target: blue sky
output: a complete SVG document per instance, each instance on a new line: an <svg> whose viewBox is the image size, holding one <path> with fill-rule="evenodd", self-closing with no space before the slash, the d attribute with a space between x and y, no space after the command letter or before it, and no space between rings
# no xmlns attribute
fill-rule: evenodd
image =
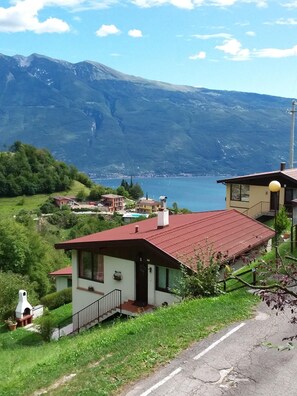
<svg viewBox="0 0 297 396"><path fill-rule="evenodd" d="M297 0L129 0L0 0L0 53L11 56L17 54L28 56L34 52L75 63L85 60L96 61L122 72L149 79L184 85L215 89L254 92L291 98L297 98Z"/></svg>

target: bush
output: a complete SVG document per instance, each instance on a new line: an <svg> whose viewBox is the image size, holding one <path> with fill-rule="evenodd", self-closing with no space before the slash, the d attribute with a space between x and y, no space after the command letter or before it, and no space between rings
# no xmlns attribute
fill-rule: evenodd
<svg viewBox="0 0 297 396"><path fill-rule="evenodd" d="M72 302L72 288L67 288L57 292L55 292L47 295L41 298L41 303L45 306L50 310L56 309L57 308L65 304Z"/></svg>
<svg viewBox="0 0 297 396"><path fill-rule="evenodd" d="M44 341L49 342L51 341L51 338L55 328L54 323L54 321L51 315L47 310L41 318L40 317L39 323L38 330L41 336Z"/></svg>
<svg viewBox="0 0 297 396"><path fill-rule="evenodd" d="M216 296L222 293L221 289L218 282L220 273L219 274L221 254L213 251L212 247L207 247L205 250L200 248L196 251L194 256L189 261L188 266L196 270L190 271L187 266L181 265L181 270L182 276L176 290L173 291L182 298L195 298Z"/></svg>

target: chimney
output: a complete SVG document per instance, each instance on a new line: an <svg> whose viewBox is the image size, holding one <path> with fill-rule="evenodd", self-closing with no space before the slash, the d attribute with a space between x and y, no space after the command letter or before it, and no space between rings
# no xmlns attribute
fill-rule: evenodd
<svg viewBox="0 0 297 396"><path fill-rule="evenodd" d="M286 168L286 163L285 162L281 162L280 165L280 171L284 171Z"/></svg>
<svg viewBox="0 0 297 396"><path fill-rule="evenodd" d="M167 197L165 196L160 196L161 207L158 212L158 220L157 227L159 228L163 228L169 225L169 212L166 206Z"/></svg>

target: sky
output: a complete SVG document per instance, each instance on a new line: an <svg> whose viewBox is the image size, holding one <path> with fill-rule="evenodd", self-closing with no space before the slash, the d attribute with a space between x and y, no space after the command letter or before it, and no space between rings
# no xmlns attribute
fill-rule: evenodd
<svg viewBox="0 0 297 396"><path fill-rule="evenodd" d="M291 99L297 98L297 0L107 0L0 0L0 53L10 56L18 54L26 56L35 53L75 63L87 60L98 62L123 73L168 83L213 89L242 91L286 97L290 108Z"/></svg>

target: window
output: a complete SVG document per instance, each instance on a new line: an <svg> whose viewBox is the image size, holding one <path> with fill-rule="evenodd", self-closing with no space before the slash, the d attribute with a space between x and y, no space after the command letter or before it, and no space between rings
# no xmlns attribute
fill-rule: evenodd
<svg viewBox="0 0 297 396"><path fill-rule="evenodd" d="M249 202L249 185L235 184L231 184L231 200L236 201Z"/></svg>
<svg viewBox="0 0 297 396"><path fill-rule="evenodd" d="M181 274L180 270L172 269L164 267L156 267L156 289L161 291L170 292L178 285L178 282L181 276Z"/></svg>
<svg viewBox="0 0 297 396"><path fill-rule="evenodd" d="M80 252L79 265L79 277L82 278L91 280L99 282L104 282L104 265L103 256L95 252L84 251Z"/></svg>

